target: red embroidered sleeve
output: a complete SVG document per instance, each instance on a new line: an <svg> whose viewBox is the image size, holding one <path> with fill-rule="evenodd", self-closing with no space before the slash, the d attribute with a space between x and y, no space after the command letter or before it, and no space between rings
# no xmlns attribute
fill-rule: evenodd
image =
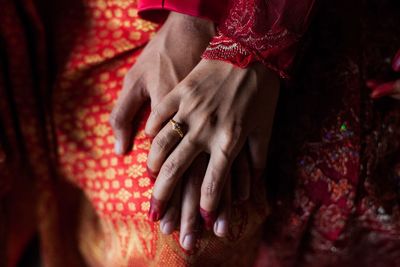
<svg viewBox="0 0 400 267"><path fill-rule="evenodd" d="M161 21L165 18L169 11L174 11L180 13L197 17L205 18L213 21L217 23L223 18L230 0L163 0L162 0L139 0L138 5L139 11L139 15L143 18L157 22Z"/></svg>
<svg viewBox="0 0 400 267"><path fill-rule="evenodd" d="M217 33L204 53L202 58L227 61L240 67L244 68L253 62L261 62L269 68L277 72L281 77L286 78L292 65L298 46L299 40L307 29L316 0L232 0L231 6L225 18L222 20Z"/></svg>

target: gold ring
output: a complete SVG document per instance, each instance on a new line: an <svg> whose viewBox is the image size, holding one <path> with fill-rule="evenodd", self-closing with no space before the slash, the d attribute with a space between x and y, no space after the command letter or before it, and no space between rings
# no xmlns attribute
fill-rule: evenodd
<svg viewBox="0 0 400 267"><path fill-rule="evenodd" d="M172 124L172 129L176 132L177 132L180 137L183 138L184 136L183 125L179 123L172 119L170 119L170 123Z"/></svg>

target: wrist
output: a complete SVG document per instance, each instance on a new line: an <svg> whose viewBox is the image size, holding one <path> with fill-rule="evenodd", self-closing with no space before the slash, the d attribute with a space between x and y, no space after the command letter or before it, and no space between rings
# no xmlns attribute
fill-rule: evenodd
<svg viewBox="0 0 400 267"><path fill-rule="evenodd" d="M176 30L181 30L188 34L199 35L205 36L211 39L215 34L215 23L209 20L188 15L171 11L165 23L171 26Z"/></svg>

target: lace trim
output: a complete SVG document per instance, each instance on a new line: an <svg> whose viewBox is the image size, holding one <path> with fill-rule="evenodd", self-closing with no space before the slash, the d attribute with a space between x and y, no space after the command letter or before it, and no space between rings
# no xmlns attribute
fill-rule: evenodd
<svg viewBox="0 0 400 267"><path fill-rule="evenodd" d="M260 62L277 73L283 78L288 78L290 69L296 54L298 44L300 39L308 25L311 11L314 5L314 0L306 0L300 3L293 0L234 0L233 4L227 16L219 27L217 36L213 38L202 57L206 59L223 60L231 63L239 67L245 68L255 61Z"/></svg>

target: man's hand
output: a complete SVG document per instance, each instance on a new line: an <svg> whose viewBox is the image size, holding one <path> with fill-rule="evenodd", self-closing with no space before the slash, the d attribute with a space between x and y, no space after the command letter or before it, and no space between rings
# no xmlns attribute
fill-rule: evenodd
<svg viewBox="0 0 400 267"><path fill-rule="evenodd" d="M197 64L200 60L201 55L215 32L213 22L177 13L172 12L160 30L145 48L135 64L126 75L121 93L113 110L110 117L110 122L115 135L115 150L117 154L124 154L128 150L132 135L133 122L137 112L145 101L150 99L152 107L156 106L166 94L176 86Z"/></svg>

